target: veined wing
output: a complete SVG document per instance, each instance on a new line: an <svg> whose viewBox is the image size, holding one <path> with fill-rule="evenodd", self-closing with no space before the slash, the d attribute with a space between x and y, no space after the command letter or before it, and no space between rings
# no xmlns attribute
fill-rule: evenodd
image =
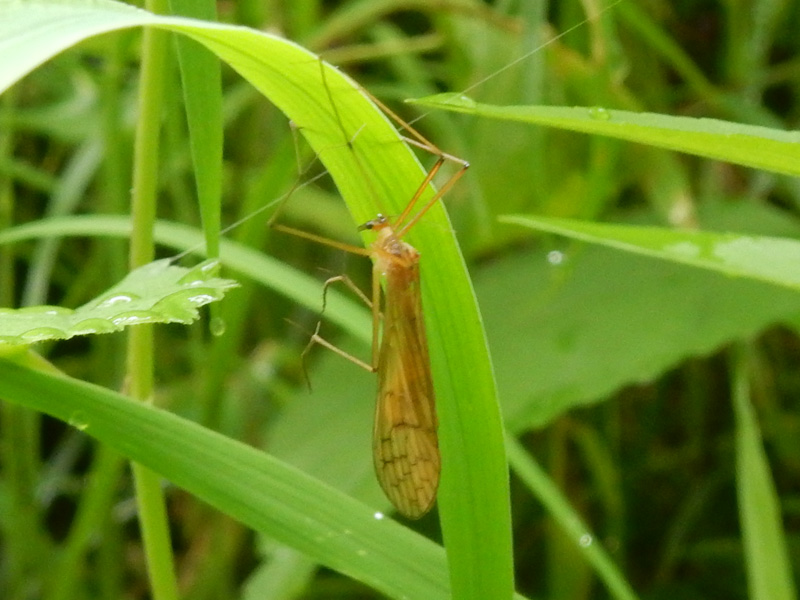
<svg viewBox="0 0 800 600"><path fill-rule="evenodd" d="M408 518L416 519L428 512L435 501L439 481L440 463L437 434L437 423L427 341L422 314L418 264L415 260L412 265L388 270L384 311L384 328L378 366L379 385L374 428L373 445L376 474L385 493L399 511Z"/></svg>

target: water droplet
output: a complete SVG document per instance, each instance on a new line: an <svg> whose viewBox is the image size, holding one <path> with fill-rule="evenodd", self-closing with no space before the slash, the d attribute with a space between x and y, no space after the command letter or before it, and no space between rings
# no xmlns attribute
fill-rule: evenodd
<svg viewBox="0 0 800 600"><path fill-rule="evenodd" d="M80 431L85 431L89 425L87 417L83 411L76 411L71 414L68 420L68 423Z"/></svg>
<svg viewBox="0 0 800 600"><path fill-rule="evenodd" d="M220 317L215 317L210 320L209 327L210 333L214 336L219 337L225 334L226 328L226 323L224 319Z"/></svg>
<svg viewBox="0 0 800 600"><path fill-rule="evenodd" d="M565 259L564 253L560 251L554 250L547 253L547 260L549 264L554 265L559 265L563 263Z"/></svg>
<svg viewBox="0 0 800 600"><path fill-rule="evenodd" d="M663 250L668 253L674 254L684 258L692 258L700 256L701 251L700 247L693 243L688 241L684 241L671 244L663 247Z"/></svg>
<svg viewBox="0 0 800 600"><path fill-rule="evenodd" d="M381 512L375 512L374 514L374 518L377 520L381 520L384 519L385 515Z"/></svg>
<svg viewBox="0 0 800 600"><path fill-rule="evenodd" d="M579 540L579 545L582 547L586 547L590 546L593 542L593 537L592 535L587 533L587 534L582 535Z"/></svg>
<svg viewBox="0 0 800 600"><path fill-rule="evenodd" d="M367 556L368 552L367 551L363 549L360 549L356 551L356 554L361 557Z"/></svg>
<svg viewBox="0 0 800 600"><path fill-rule="evenodd" d="M151 322L155 321L155 317L150 313L142 311L137 312L122 313L110 321L115 325L121 327Z"/></svg>
<svg viewBox="0 0 800 600"><path fill-rule="evenodd" d="M24 307L17 310L17 314L34 315L54 316L63 315L68 315L74 312L73 310L62 307L46 305L40 306ZM14 310L9 312L15 312Z"/></svg>
<svg viewBox="0 0 800 600"><path fill-rule="evenodd" d="M32 343L45 340L54 339L59 339L67 337L65 332L59 329L50 327L39 327L37 328L33 328L21 334L21 339L28 343Z"/></svg>
<svg viewBox="0 0 800 600"><path fill-rule="evenodd" d="M200 270L205 273L214 273L216 269L217 269L219 265L219 260L213 259L205 262L199 265Z"/></svg>
<svg viewBox="0 0 800 600"><path fill-rule="evenodd" d="M98 304L98 308L102 308L124 304L132 302L135 298L134 296L126 294L117 294L105 299Z"/></svg>
<svg viewBox="0 0 800 600"><path fill-rule="evenodd" d="M209 303L215 301L216 297L210 294L196 294L198 295L191 296L187 298L187 301L197 306L202 306Z"/></svg>
<svg viewBox="0 0 800 600"><path fill-rule="evenodd" d="M80 335L104 333L108 333L116 330L113 324L105 319L94 318L92 319L87 319L78 323L71 328L71 333L75 335Z"/></svg>
<svg viewBox="0 0 800 600"><path fill-rule="evenodd" d="M198 282L207 283L208 279L216 275L220 268L220 264L218 260L212 259L199 264L187 271L178 281L182 285L198 285Z"/></svg>
<svg viewBox="0 0 800 600"><path fill-rule="evenodd" d="M47 307L42 307L42 314L52 316L71 314L74 311L62 307L50 306Z"/></svg>
<svg viewBox="0 0 800 600"><path fill-rule="evenodd" d="M460 94L453 97L454 102L462 106L473 107L478 106L474 99L464 94Z"/></svg>
<svg viewBox="0 0 800 600"><path fill-rule="evenodd" d="M607 109L600 107L593 107L589 109L589 115L592 119L599 120L607 121L611 119L611 113Z"/></svg>

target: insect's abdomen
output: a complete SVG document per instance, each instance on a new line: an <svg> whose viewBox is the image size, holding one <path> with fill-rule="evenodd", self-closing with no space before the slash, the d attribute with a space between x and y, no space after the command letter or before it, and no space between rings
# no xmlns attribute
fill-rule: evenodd
<svg viewBox="0 0 800 600"><path fill-rule="evenodd" d="M384 311L384 328L378 366L379 385L373 445L376 472L380 483L387 496L402 514L410 518L419 518L430 510L435 500L439 480L440 462L437 434L437 422L427 341L424 326L419 285L419 269L418 254L412 247L400 242L403 246L400 256L393 255L375 267L386 275L386 289Z"/></svg>

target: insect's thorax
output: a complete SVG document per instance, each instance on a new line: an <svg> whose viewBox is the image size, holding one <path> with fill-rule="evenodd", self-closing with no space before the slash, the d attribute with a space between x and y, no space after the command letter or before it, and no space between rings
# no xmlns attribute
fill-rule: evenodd
<svg viewBox="0 0 800 600"><path fill-rule="evenodd" d="M416 267L419 261L419 253L415 248L398 237L390 226L386 226L377 231L377 239L372 243L372 248L379 270L388 275L393 272L402 271L407 271Z"/></svg>

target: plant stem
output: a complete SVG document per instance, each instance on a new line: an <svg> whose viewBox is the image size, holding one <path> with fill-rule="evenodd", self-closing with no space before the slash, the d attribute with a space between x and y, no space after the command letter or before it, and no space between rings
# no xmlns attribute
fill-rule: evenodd
<svg viewBox="0 0 800 600"><path fill-rule="evenodd" d="M130 267L136 268L151 261L154 255L153 230L155 221L158 181L160 116L163 104L167 34L153 29L144 29L138 122L136 129L134 156L132 205L133 230L129 255ZM166 511L160 476L134 462L132 466L139 509L139 517L153 598L157 600L171 600L179 598ZM139 325L129 329L128 346L128 391L132 397L145 402L152 402L153 390L153 331L150 325ZM166 13L166 4L160 0L151 0L146 8L158 13Z"/></svg>

